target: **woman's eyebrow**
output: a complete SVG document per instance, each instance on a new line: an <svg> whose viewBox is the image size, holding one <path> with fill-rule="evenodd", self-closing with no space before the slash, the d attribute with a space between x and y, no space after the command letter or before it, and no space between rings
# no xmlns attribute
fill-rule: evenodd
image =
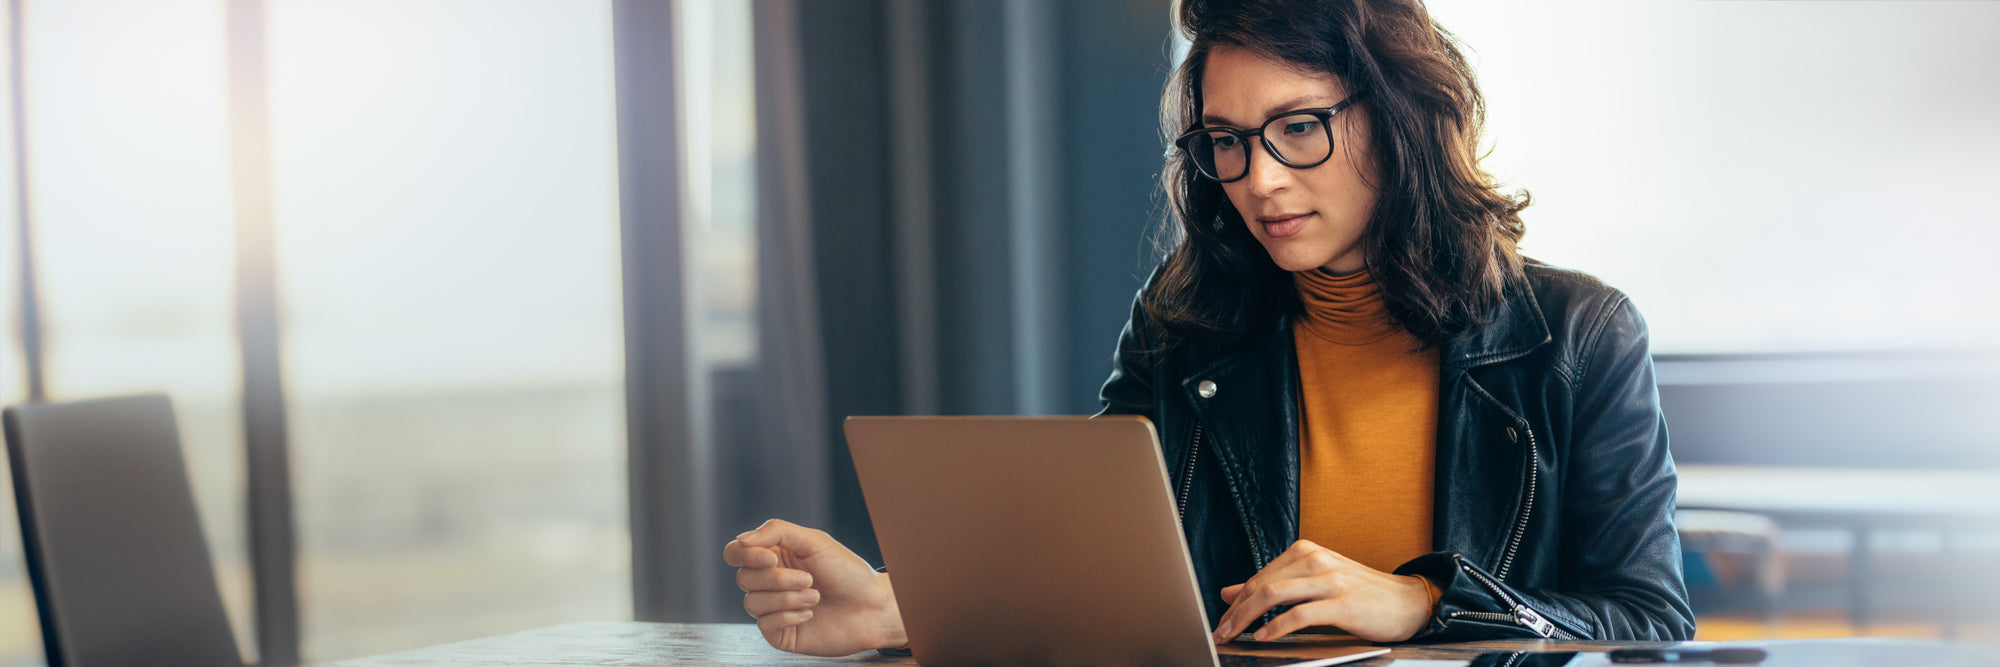
<svg viewBox="0 0 2000 667"><path fill-rule="evenodd" d="M1275 105L1265 111L1263 118L1268 119L1283 112L1304 107L1310 102L1330 100L1331 96L1310 94L1297 97ZM1201 122L1204 127L1242 127L1222 117L1204 114Z"/></svg>

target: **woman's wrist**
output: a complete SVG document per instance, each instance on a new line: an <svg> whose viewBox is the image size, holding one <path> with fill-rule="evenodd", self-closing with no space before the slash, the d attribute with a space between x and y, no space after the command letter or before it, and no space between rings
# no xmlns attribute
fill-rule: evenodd
<svg viewBox="0 0 2000 667"><path fill-rule="evenodd" d="M884 633L885 639L879 648L886 650L898 650L908 648L909 641L899 617L892 627L886 628Z"/></svg>
<svg viewBox="0 0 2000 667"><path fill-rule="evenodd" d="M1406 617L1408 621L1407 631L1394 641L1408 640L1424 630L1437 614L1439 600L1441 599L1441 590L1426 577L1419 575L1403 575L1413 580L1413 593L1411 611L1416 612Z"/></svg>
<svg viewBox="0 0 2000 667"><path fill-rule="evenodd" d="M1433 616L1437 614L1438 606L1442 594L1440 589L1426 577L1419 575L1408 575L1417 579L1423 588L1426 596L1427 602L1425 607L1427 616Z"/></svg>
<svg viewBox="0 0 2000 667"><path fill-rule="evenodd" d="M1435 587L1428 579L1418 575L1400 575L1395 578L1401 583L1397 597L1399 601L1390 608L1394 611L1384 617L1392 624L1384 641L1397 642L1408 640L1424 629L1429 623L1435 612Z"/></svg>
<svg viewBox="0 0 2000 667"><path fill-rule="evenodd" d="M877 575L886 595L888 609L884 619L883 640L878 648L884 650L901 650L907 648L909 642L896 600L888 573L882 572Z"/></svg>

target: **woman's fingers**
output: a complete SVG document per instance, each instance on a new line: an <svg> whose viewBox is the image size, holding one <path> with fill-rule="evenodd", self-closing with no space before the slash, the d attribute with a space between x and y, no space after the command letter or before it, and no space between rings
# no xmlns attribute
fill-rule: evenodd
<svg viewBox="0 0 2000 667"><path fill-rule="evenodd" d="M774 548L750 546L739 541L731 541L724 548L724 562L730 566L742 568L768 568L781 566L781 560Z"/></svg>
<svg viewBox="0 0 2000 667"><path fill-rule="evenodd" d="M748 568L740 569L737 574L737 582L740 589L746 592L769 591L793 591L811 588L813 584L813 576L809 573L799 569L775 568Z"/></svg>
<svg viewBox="0 0 2000 667"><path fill-rule="evenodd" d="M797 626L811 619L814 611L807 609L801 610L776 612L762 616L757 619L757 625L761 633L773 647L785 652L798 652L799 647Z"/></svg>
<svg viewBox="0 0 2000 667"><path fill-rule="evenodd" d="M1213 634L1215 643L1219 644L1231 641L1254 619L1261 615L1268 607L1257 608L1252 598L1254 591L1263 588L1273 577L1272 570L1268 567L1252 577L1250 581L1225 588L1222 596L1229 606L1219 620Z"/></svg>
<svg viewBox="0 0 2000 667"><path fill-rule="evenodd" d="M1334 578L1322 575L1285 576L1289 573L1272 572L1261 572L1250 581L1238 586L1231 596L1230 607L1219 621L1214 635L1217 643L1228 642L1265 612L1278 605L1293 604L1331 597L1338 593L1333 584ZM1299 567L1304 559L1294 562L1294 568Z"/></svg>
<svg viewBox="0 0 2000 667"><path fill-rule="evenodd" d="M1238 603L1231 607L1246 607L1243 611L1254 617L1278 605L1293 604L1330 597L1336 593L1325 578L1313 577L1300 577L1273 581L1265 585L1246 589Z"/></svg>
<svg viewBox="0 0 2000 667"><path fill-rule="evenodd" d="M1252 637L1259 641L1267 641L1282 637L1310 626L1327 625L1341 625L1339 618L1344 610L1345 601L1339 598L1319 600L1297 605L1275 618L1257 631Z"/></svg>
<svg viewBox="0 0 2000 667"><path fill-rule="evenodd" d="M1223 603L1235 605L1245 586L1263 579L1297 576L1330 569L1340 559L1329 550L1307 540L1298 540L1245 583L1223 588L1220 592Z"/></svg>
<svg viewBox="0 0 2000 667"><path fill-rule="evenodd" d="M744 607L747 613L756 619L777 612L810 609L820 601L820 594L817 589L809 589L790 591L760 591L747 593L744 598Z"/></svg>
<svg viewBox="0 0 2000 667"><path fill-rule="evenodd" d="M740 534L731 544L739 543L747 547L782 548L796 558L809 559L824 551L842 547L824 531L796 525L779 519L770 519L756 529Z"/></svg>
<svg viewBox="0 0 2000 667"><path fill-rule="evenodd" d="M1218 644L1231 641L1258 618L1276 606L1293 604L1292 608L1274 618L1253 636L1259 640L1274 639L1311 625L1333 625L1370 641L1403 641L1422 629L1431 612L1425 583L1415 577L1395 575L1374 570L1333 551L1301 540L1245 583L1223 589L1220 594L1229 607L1217 623L1214 639Z"/></svg>

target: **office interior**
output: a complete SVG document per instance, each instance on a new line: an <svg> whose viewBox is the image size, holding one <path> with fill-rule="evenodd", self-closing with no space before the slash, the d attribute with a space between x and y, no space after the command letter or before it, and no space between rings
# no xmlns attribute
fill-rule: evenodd
<svg viewBox="0 0 2000 667"><path fill-rule="evenodd" d="M581 620L747 621L720 545L771 516L820 527L880 563L839 423L847 415L1090 414L1133 295L1159 257L1160 92L1179 52L1165 0L7 0L8 96L0 131L0 404L146 393L169 395L223 602L247 665L331 662ZM1498 3L1434 0L1430 10L1468 46L1489 104L1487 170L1532 194L1525 254L1596 275L1629 293L1648 320L1673 453L1682 470L1687 577L1705 640L1874 635L2000 642L2000 469L1999 224L1989 198L2000 178L2000 3ZM0 666L44 664L11 488L0 492Z"/></svg>

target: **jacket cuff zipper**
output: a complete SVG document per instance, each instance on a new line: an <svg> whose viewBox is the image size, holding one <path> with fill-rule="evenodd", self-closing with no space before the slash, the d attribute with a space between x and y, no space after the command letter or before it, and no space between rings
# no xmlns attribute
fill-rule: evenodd
<svg viewBox="0 0 2000 667"><path fill-rule="evenodd" d="M1509 613L1473 612L1461 611L1452 613L1451 618L1460 619L1509 622L1525 628L1544 638L1574 639L1573 636L1557 627L1554 623L1527 605L1516 600L1499 585L1470 564L1460 561L1459 568L1482 585L1509 609Z"/></svg>

